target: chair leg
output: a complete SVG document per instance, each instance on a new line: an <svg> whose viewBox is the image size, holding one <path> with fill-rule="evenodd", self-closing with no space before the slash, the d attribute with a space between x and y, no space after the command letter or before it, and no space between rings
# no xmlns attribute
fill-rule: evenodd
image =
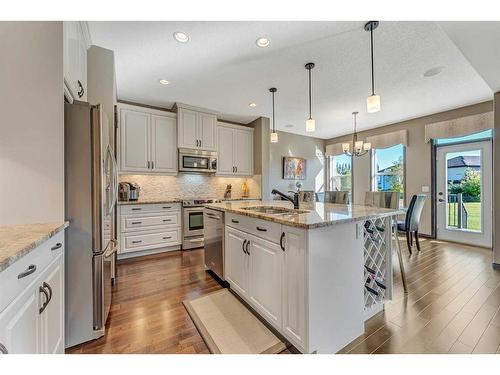
<svg viewBox="0 0 500 375"><path fill-rule="evenodd" d="M410 231L409 233L407 230L406 235L407 244L410 255L412 255L412 251L411 246L412 248L410 237Z"/></svg>
<svg viewBox="0 0 500 375"><path fill-rule="evenodd" d="M413 232L410 231L409 234L410 238L411 248L413 245Z"/></svg>
<svg viewBox="0 0 500 375"><path fill-rule="evenodd" d="M420 247L418 235L418 231L415 231L415 240L417 249L420 253Z"/></svg>
<svg viewBox="0 0 500 375"><path fill-rule="evenodd" d="M405 270L402 255L399 239L397 225L396 225L393 231L393 233L395 237L397 248L396 250L397 252L400 268L401 275L403 284L404 292L408 294L406 279Z"/></svg>

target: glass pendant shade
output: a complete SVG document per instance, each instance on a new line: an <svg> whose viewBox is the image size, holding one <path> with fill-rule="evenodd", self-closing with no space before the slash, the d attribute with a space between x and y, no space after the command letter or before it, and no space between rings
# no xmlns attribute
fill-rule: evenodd
<svg viewBox="0 0 500 375"><path fill-rule="evenodd" d="M270 142L273 143L277 143L278 141L278 133L276 132L272 132L270 135Z"/></svg>
<svg viewBox="0 0 500 375"><path fill-rule="evenodd" d="M378 95L372 95L367 98L367 112L370 113L374 113L380 111L381 107L380 100L380 96Z"/></svg>
<svg viewBox="0 0 500 375"><path fill-rule="evenodd" d="M344 153L349 152L350 148L350 143L343 143L342 146L342 150Z"/></svg>
<svg viewBox="0 0 500 375"><path fill-rule="evenodd" d="M315 130L315 120L311 118L309 118L306 122L306 132L314 132Z"/></svg>
<svg viewBox="0 0 500 375"><path fill-rule="evenodd" d="M371 143L367 142L369 143L365 143L363 144L363 148L365 151L369 151L371 148Z"/></svg>

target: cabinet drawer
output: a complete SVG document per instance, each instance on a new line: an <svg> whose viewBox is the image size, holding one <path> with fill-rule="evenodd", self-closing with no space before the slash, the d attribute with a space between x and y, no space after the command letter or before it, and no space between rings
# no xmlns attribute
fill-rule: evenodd
<svg viewBox="0 0 500 375"><path fill-rule="evenodd" d="M159 231L154 233L146 232L129 233L121 235L121 253L131 252L143 250L152 249L176 245L180 245L181 241L181 236L180 229Z"/></svg>
<svg viewBox="0 0 500 375"><path fill-rule="evenodd" d="M37 279L49 264L60 254L64 251L64 231L61 231L36 248L19 260L0 273L0 312L18 295L30 284ZM36 267L33 273L21 278L17 276L28 270L31 265Z"/></svg>
<svg viewBox="0 0 500 375"><path fill-rule="evenodd" d="M144 230L160 229L168 227L173 227L180 226L181 222L180 216L180 212L170 212L162 215L156 214L152 214L147 216L123 215L121 217L121 231L126 232Z"/></svg>
<svg viewBox="0 0 500 375"><path fill-rule="evenodd" d="M226 225L233 227L242 231L246 232L275 243L279 243L281 234L281 224L269 221L232 213L228 213L226 217Z"/></svg>
<svg viewBox="0 0 500 375"><path fill-rule="evenodd" d="M165 203L163 204L153 204L121 205L120 210L122 215L147 213L156 212L179 211L182 209L180 203Z"/></svg>

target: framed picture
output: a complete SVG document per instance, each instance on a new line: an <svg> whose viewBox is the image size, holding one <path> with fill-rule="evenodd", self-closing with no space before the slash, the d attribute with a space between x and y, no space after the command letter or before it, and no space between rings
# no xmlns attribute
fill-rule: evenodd
<svg viewBox="0 0 500 375"><path fill-rule="evenodd" d="M283 179L288 180L304 180L306 177L306 161L304 158L292 157L283 157Z"/></svg>

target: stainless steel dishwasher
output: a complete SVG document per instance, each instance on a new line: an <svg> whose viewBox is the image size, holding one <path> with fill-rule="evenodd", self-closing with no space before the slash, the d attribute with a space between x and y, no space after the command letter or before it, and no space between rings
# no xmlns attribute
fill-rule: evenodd
<svg viewBox="0 0 500 375"><path fill-rule="evenodd" d="M222 280L224 280L224 227L225 223L224 216L224 212L219 211L208 208L204 208L204 234L205 246L204 244L205 252L205 266Z"/></svg>

